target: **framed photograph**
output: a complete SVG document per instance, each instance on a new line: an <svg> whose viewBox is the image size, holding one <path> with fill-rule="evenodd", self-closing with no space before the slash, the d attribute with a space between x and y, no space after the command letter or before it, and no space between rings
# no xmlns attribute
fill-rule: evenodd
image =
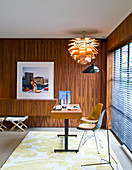
<svg viewBox="0 0 132 170"><path fill-rule="evenodd" d="M64 104L70 104L71 102L71 91L59 91L59 103L63 105Z"/></svg>
<svg viewBox="0 0 132 170"><path fill-rule="evenodd" d="M17 99L54 99L54 62L17 62Z"/></svg>

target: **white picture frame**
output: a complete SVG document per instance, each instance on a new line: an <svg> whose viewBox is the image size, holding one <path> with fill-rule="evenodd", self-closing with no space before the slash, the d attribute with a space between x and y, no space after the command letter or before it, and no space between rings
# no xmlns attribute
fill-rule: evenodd
<svg viewBox="0 0 132 170"><path fill-rule="evenodd" d="M33 99L35 100L40 99L44 100L43 99L47 100L50 99L54 99L54 62L17 62L17 99Z"/></svg>

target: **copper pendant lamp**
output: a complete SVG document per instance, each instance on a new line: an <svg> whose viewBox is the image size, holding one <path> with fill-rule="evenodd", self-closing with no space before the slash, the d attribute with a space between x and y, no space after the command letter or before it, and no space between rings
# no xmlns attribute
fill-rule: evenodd
<svg viewBox="0 0 132 170"><path fill-rule="evenodd" d="M92 38L85 37L85 32L83 32L83 38L75 38L69 41L70 43L68 44L69 48L68 50L71 56L76 62L81 64L84 65L92 61L92 59L95 59L95 57L98 53L98 51L96 47L100 45L99 44L98 41Z"/></svg>

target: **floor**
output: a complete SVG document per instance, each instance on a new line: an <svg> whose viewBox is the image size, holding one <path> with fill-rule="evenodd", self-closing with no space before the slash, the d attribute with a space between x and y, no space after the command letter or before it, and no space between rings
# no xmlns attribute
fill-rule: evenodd
<svg viewBox="0 0 132 170"><path fill-rule="evenodd" d="M63 128L30 128L27 130L24 131L26 132L20 132L19 130L10 132L11 131L0 132L0 169L2 166L10 155L23 139L29 131L55 131L59 132L58 131L62 132L63 130ZM124 170L132 170L132 156L131 158L132 154L128 156L118 141L110 131L109 132L110 144L119 161L122 166ZM70 131L76 132L76 129L74 128L70 128ZM101 130L105 135L106 135L106 130Z"/></svg>

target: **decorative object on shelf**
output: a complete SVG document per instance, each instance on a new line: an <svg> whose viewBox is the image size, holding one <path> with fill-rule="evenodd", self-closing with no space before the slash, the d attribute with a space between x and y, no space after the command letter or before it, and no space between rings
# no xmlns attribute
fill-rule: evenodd
<svg viewBox="0 0 132 170"><path fill-rule="evenodd" d="M92 61L92 59L95 59L95 55L99 54L98 53L98 51L96 47L100 45L99 44L96 39L85 37L85 32L83 32L83 38L75 38L69 41L71 42L68 44L69 48L68 50L71 56L76 62L81 64L84 65Z"/></svg>
<svg viewBox="0 0 132 170"><path fill-rule="evenodd" d="M53 99L54 97L54 63L52 62L17 62L17 99Z"/></svg>
<svg viewBox="0 0 132 170"><path fill-rule="evenodd" d="M69 104L72 102L70 101L71 95L71 91L59 91L59 102L61 105L65 104Z"/></svg>

